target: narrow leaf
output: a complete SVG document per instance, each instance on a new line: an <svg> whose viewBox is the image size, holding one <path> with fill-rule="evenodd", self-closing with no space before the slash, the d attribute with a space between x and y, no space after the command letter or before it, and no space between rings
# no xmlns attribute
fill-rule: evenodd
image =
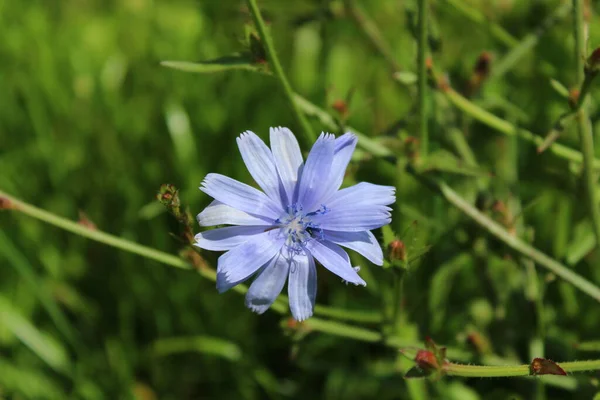
<svg viewBox="0 0 600 400"><path fill-rule="evenodd" d="M249 57L241 55L232 55L218 58L213 60L195 63L194 62L178 61L162 61L160 65L167 67L187 72L200 73L214 73L233 70L247 70L257 72L263 72L259 66L253 64Z"/></svg>
<svg viewBox="0 0 600 400"><path fill-rule="evenodd" d="M155 356L161 357L173 354L182 353L193 352L218 356L231 361L236 361L241 358L242 353L238 346L234 343L218 338L206 336L193 336L191 337L177 337L161 339L154 342L152 348Z"/></svg>
<svg viewBox="0 0 600 400"><path fill-rule="evenodd" d="M64 347L57 341L53 338L39 330L26 319L13 305L9 300L0 295L0 323L10 330L20 341L28 347L51 367L60 372L66 372L69 368L69 361Z"/></svg>

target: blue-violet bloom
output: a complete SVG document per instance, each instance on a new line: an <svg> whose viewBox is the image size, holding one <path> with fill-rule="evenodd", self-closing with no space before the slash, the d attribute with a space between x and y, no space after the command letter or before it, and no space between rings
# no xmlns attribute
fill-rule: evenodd
<svg viewBox="0 0 600 400"><path fill-rule="evenodd" d="M246 305L259 314L265 312L275 300L288 280L289 305L294 318L301 322L313 314L317 287L315 260L347 282L357 285L367 285L350 263L349 255L340 246L356 251L375 264L383 265L382 249L370 230L386 225L391 221L389 204L395 202L394 187L362 183L339 190L348 164L357 142L355 134L347 133L336 139L333 134L321 134L304 163L297 140L288 128L270 128L271 149L255 134L249 131L241 134L237 141L243 160L251 175L264 192L223 175L211 173L206 176L200 188L215 200L197 216L200 226L233 225L198 233L195 238L197 247L214 251L227 251L218 258L216 287L221 293L256 275L246 295Z"/></svg>

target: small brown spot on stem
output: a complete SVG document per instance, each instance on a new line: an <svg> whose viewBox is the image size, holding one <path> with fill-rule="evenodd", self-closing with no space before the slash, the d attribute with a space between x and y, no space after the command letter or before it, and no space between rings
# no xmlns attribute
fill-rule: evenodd
<svg viewBox="0 0 600 400"><path fill-rule="evenodd" d="M0 210L10 209L14 209L16 208L14 204L7 198L2 196L0 196Z"/></svg>
<svg viewBox="0 0 600 400"><path fill-rule="evenodd" d="M97 226L92 222L84 212L80 210L79 213L79 218L78 223L83 226L91 230L97 230Z"/></svg>

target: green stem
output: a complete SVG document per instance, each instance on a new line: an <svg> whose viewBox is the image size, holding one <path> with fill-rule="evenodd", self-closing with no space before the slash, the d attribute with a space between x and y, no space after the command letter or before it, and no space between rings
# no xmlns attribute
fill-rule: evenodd
<svg viewBox="0 0 600 400"><path fill-rule="evenodd" d="M106 233L91 229L23 202L0 191L0 199L9 208L78 235L160 262L173 267L189 270L195 269L192 265L177 257ZM408 343L397 337L386 337L376 331L344 324L334 321L321 320L317 318L311 318L303 323L307 328L329 334L356 340L370 342L381 342L392 348L415 347L414 343ZM522 373L523 366L513 367L484 367L464 366L456 364L449 364L448 375L485 377L490 376L519 376L523 374L515 374L515 368ZM562 368L569 372L582 371L600 369L600 361L584 361L580 362L561 363ZM201 268L197 271L207 279L216 280L216 275L214 271L206 268ZM287 310L282 301L278 301L270 308L281 314L286 314ZM247 290L246 286L238 285L233 289L244 294ZM346 312L344 316L350 316L352 313ZM285 296L281 296L281 300L285 300ZM453 353L449 348L449 356ZM457 352L457 355L465 356L461 353ZM507 375L506 370L513 374Z"/></svg>
<svg viewBox="0 0 600 400"><path fill-rule="evenodd" d="M574 27L576 70L577 83L586 88L586 93L580 93L580 100L578 99L576 110L578 127L581 149L583 156L583 173L584 181L592 223L593 229L596 239L596 243L600 244L600 211L595 190L596 182L594 171L594 153L593 134L586 111L585 102L585 95L589 92L590 80L589 78L590 74L586 73L584 62L586 54L586 46L584 30L583 0L573 0Z"/></svg>
<svg viewBox="0 0 600 400"><path fill-rule="evenodd" d="M298 121L301 126L307 143L311 144L316 140L316 136L310 124L294 100L294 93L287 79L276 53L271 37L267 32L266 26L255 0L247 0L249 8L261 39L267 53L268 60L285 93L288 100L295 114Z"/></svg>
<svg viewBox="0 0 600 400"><path fill-rule="evenodd" d="M521 254L529 258L539 265L544 267L559 277L570 283L584 293L600 302L600 288L588 280L574 272L570 269L540 251L529 245L519 238L512 235L501 226L473 206L460 196L444 183L436 180L430 179L418 174L412 166L408 165L407 170L417 178L434 190L439 192L446 200L468 216L481 227L511 248Z"/></svg>
<svg viewBox="0 0 600 400"><path fill-rule="evenodd" d="M508 136L517 136L539 147L544 144L544 138L524 129L521 129L478 106L450 88L442 90L448 100L465 113L482 123ZM557 143L552 143L548 148L550 152L563 159L580 163L584 161L581 153L573 149ZM600 169L600 159L593 159L592 164L594 169Z"/></svg>
<svg viewBox="0 0 600 400"><path fill-rule="evenodd" d="M396 268L393 272L394 272L394 284L393 311L391 332L396 333L399 329L400 320L402 315L402 299L404 279L404 271Z"/></svg>
<svg viewBox="0 0 600 400"><path fill-rule="evenodd" d="M530 376L530 365L504 366L488 366L468 365L449 363L444 366L445 374L451 376L474 377L505 377Z"/></svg>
<svg viewBox="0 0 600 400"><path fill-rule="evenodd" d="M421 159L425 160L427 156L429 145L427 109L427 73L426 64L427 42L427 30L428 4L428 0L418 0L418 57L417 61L418 81L418 96L419 102L418 106L419 124L419 137L421 144Z"/></svg>
<svg viewBox="0 0 600 400"><path fill-rule="evenodd" d="M197 268L179 257L145 246L130 241L110 234L88 228L80 224L38 208L15 198L0 190L0 203L7 201L10 206L6 207L80 236L162 263L169 266L187 270L197 270L203 277L212 281L216 281L216 272L209 268ZM333 318L361 323L379 323L382 319L381 315L377 313L331 308L320 305L317 305L314 310L315 314ZM281 295L270 308L278 313L284 315L288 313L288 297ZM231 289L242 294L246 293L249 288L240 284ZM345 325L341 325L343 330Z"/></svg>
<svg viewBox="0 0 600 400"><path fill-rule="evenodd" d="M600 360L586 360L588 361L583 361L563 362L559 364L567 373L574 372L591 371L600 369Z"/></svg>
<svg viewBox="0 0 600 400"><path fill-rule="evenodd" d="M530 376L530 365L504 366L489 366L467 365L448 363L443 366L446 375L466 377L507 377ZM568 373L596 370L600 370L600 360L590 360L588 361L582 361L564 362L558 364L566 373Z"/></svg>
<svg viewBox="0 0 600 400"><path fill-rule="evenodd" d="M23 202L5 193L0 190L0 203L8 204L8 208L89 239L163 263L170 266L187 270L197 270L204 277L212 281L216 280L216 271L206 268L198 269L178 257L146 247L112 235L95 230L92 230L74 222L55 215ZM396 336L386 336L377 331L329 320L324 320L314 317L303 322L301 326L304 326L311 330L365 342L380 342L391 348L418 348L419 344L407 341ZM376 323L382 320L381 315L377 314L331 308L318 305L315 308L315 315L320 315L364 323ZM288 300L286 296L280 296L270 309L282 315L287 315L288 310L287 305ZM448 348L448 356L457 359L467 361L471 358L470 354L458 349ZM243 294L247 292L247 287L241 284L236 286L232 290Z"/></svg>
<svg viewBox="0 0 600 400"><path fill-rule="evenodd" d="M297 93L293 93L293 99L298 108L305 114L310 117L316 118L322 124L333 131L339 130L339 124L331 115L321 108L306 99ZM390 149L375 139L364 134L349 126L345 126L346 129L356 134L359 139L357 146L377 157L384 157L393 156L394 154ZM202 73L206 72L206 63L196 63L181 61L170 61L166 62L162 62L161 65L169 68L173 68L182 71L196 73ZM273 77L272 73L259 68L247 61L247 64L241 63L236 64L235 68L247 70L267 76Z"/></svg>
<svg viewBox="0 0 600 400"><path fill-rule="evenodd" d="M532 54L532 49L540 42L542 38L555 24L566 16L571 7L569 3L565 3L558 7L550 16L543 20L539 27L524 37L523 39L510 49L510 51L494 64L490 74L490 80L500 78L513 67L517 65L524 57ZM546 67L551 66L547 61L539 61L541 67Z"/></svg>
<svg viewBox="0 0 600 400"><path fill-rule="evenodd" d="M320 123L333 131L339 128L339 126L333 117L323 109L298 94L294 94L294 100L300 109L308 116L318 119ZM395 155L390 149L380 142L349 126L345 126L345 128L355 134L359 138L357 146L377 157L389 157Z"/></svg>
<svg viewBox="0 0 600 400"><path fill-rule="evenodd" d="M360 7L355 0L344 0L345 8L352 17L357 25L364 33L369 40L374 49L382 55L390 67L392 73L395 72L400 71L401 68L395 59L389 45L384 39L376 23L368 17L368 16Z"/></svg>
<svg viewBox="0 0 600 400"><path fill-rule="evenodd" d="M356 340L367 342L382 342L384 338L381 333L371 330L359 327L348 325L342 325L331 321L314 318L310 318L302 323L302 328L318 331L329 334Z"/></svg>
<svg viewBox="0 0 600 400"><path fill-rule="evenodd" d="M34 218L50 224L67 231L116 248L148 258L173 267L189 270L193 269L193 266L176 256L153 249L97 230L88 228L81 224L74 222L28 204L9 195L0 190L0 197L8 200L10 204L10 208ZM209 273L206 277L210 279L215 276L213 271L212 275Z"/></svg>
<svg viewBox="0 0 600 400"><path fill-rule="evenodd" d="M477 9L462 0L446 0L444 3L451 5L457 11L465 17L489 30L490 34L497 40L501 42L506 46L510 48L518 45L519 41L501 26L494 22L489 20L486 16Z"/></svg>
<svg viewBox="0 0 600 400"><path fill-rule="evenodd" d="M600 352L600 340L596 340L598 341L591 341L578 343L573 346L579 351Z"/></svg>
<svg viewBox="0 0 600 400"><path fill-rule="evenodd" d="M348 310L331 307L327 307L320 305L316 305L314 310L315 314L324 317L332 318L338 320L342 320L351 321L359 323L372 324L377 324L382 322L382 315L378 312L368 311Z"/></svg>
<svg viewBox="0 0 600 400"><path fill-rule="evenodd" d="M574 22L573 31L575 43L575 51L576 73L577 84L581 84L584 79L584 62L586 53L586 49L584 27L585 22L584 21L583 0L573 0L572 3L573 18Z"/></svg>

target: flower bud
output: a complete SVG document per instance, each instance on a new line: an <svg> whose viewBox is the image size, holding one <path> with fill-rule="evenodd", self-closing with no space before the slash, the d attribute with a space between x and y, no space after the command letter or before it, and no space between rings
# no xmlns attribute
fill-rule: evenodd
<svg viewBox="0 0 600 400"><path fill-rule="evenodd" d="M436 355L432 351L426 350L419 350L415 358L415 362L419 368L427 372L438 371L440 368Z"/></svg>
<svg viewBox="0 0 600 400"><path fill-rule="evenodd" d="M586 63L586 71L589 73L598 73L600 70L600 47L595 49L589 57Z"/></svg>
<svg viewBox="0 0 600 400"><path fill-rule="evenodd" d="M388 257L392 262L399 261L406 261L406 248L404 242L398 239L395 239L389 244L388 249Z"/></svg>

